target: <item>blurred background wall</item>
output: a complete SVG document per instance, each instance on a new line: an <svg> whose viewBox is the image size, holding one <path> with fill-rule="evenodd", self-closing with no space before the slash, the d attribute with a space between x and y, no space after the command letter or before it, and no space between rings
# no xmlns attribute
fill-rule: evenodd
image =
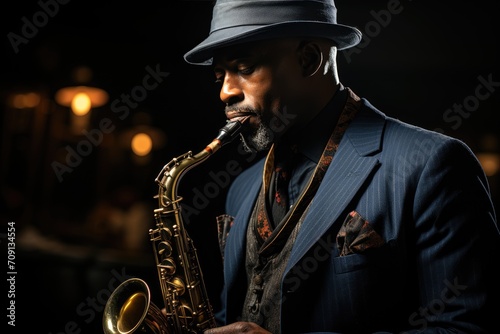
<svg viewBox="0 0 500 334"><path fill-rule="evenodd" d="M15 230L15 301L15 331L27 329L43 333L101 333L102 310L111 290L127 277L138 276L146 280L152 289L155 302L160 303L157 278L147 231L154 226L153 213L158 185L153 181L165 163L189 150L200 151L217 133L225 118L211 68L184 64L183 54L203 39L209 30L212 1L145 1L118 4L99 1L40 0L11 2L11 9L1 11L3 46L0 79L1 118L0 173L0 211L2 255L8 256L8 227ZM358 27L365 34L362 43L354 49L340 52L338 58L341 81L388 115L462 139L472 148L487 172L495 205L499 210L500 118L500 84L497 13L490 1L476 1L468 5L404 0L348 1L338 0L338 22ZM224 194L231 176L226 165L231 160L243 169L255 159L237 152L237 144L233 143L183 179L179 191L188 210L187 228L197 247L212 302L217 305L221 273L214 216L223 212ZM78 96L79 106L70 106L76 93L85 93Z"/></svg>

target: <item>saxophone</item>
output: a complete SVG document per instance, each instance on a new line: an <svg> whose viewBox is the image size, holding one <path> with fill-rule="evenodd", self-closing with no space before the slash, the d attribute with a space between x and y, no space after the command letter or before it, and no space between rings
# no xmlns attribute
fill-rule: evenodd
<svg viewBox="0 0 500 334"><path fill-rule="evenodd" d="M103 314L103 328L105 334L151 333L157 334L184 333L202 333L207 329L216 327L213 311L206 290L196 250L183 224L180 202L183 198L177 195L178 184L185 173L204 161L224 145L232 141L241 131L242 125L248 117L230 121L220 130L218 135L205 149L194 155L190 151L173 159L164 166L155 180L159 186L158 198L159 208L153 210L157 228L149 230L150 239L152 243L166 316L159 307L152 302L149 287L145 281L139 278L130 278L121 283L112 293L106 303Z"/></svg>

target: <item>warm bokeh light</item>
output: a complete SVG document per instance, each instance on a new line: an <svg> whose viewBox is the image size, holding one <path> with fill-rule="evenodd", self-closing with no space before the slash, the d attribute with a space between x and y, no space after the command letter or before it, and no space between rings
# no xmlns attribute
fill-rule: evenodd
<svg viewBox="0 0 500 334"><path fill-rule="evenodd" d="M477 157L481 164L485 173L488 177L490 177L494 175L499 172L500 166L500 156L499 154L491 153L478 153Z"/></svg>
<svg viewBox="0 0 500 334"><path fill-rule="evenodd" d="M86 115L90 110L92 105L90 98L86 93L82 92L76 94L75 95L72 100L71 104L71 108L74 114L80 116Z"/></svg>
<svg viewBox="0 0 500 334"><path fill-rule="evenodd" d="M151 152L152 148L152 140L151 138L148 134L144 133L137 133L137 134L133 136L131 143L131 148L134 153L139 156L145 156Z"/></svg>
<svg viewBox="0 0 500 334"><path fill-rule="evenodd" d="M40 102L40 98L39 94L32 92L23 95L24 105L28 108L33 108L39 104Z"/></svg>
<svg viewBox="0 0 500 334"><path fill-rule="evenodd" d="M33 108L37 106L40 102L41 99L39 94L32 92L28 92L30 93L22 93L16 94L12 96L11 105L15 108L19 109L28 108Z"/></svg>
<svg viewBox="0 0 500 334"><path fill-rule="evenodd" d="M73 102L75 95L80 93L84 93L90 98L92 107L95 108L99 107L107 103L109 97L107 93L102 89L96 87L82 86L74 86L72 87L68 87L62 88L57 91L55 95L55 99L57 103L63 106L70 106Z"/></svg>

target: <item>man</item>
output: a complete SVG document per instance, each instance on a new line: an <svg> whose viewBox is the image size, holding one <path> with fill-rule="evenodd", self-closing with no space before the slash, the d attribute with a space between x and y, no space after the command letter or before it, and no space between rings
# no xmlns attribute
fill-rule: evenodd
<svg viewBox="0 0 500 334"><path fill-rule="evenodd" d="M246 148L254 152L267 152L267 157L248 168L236 178L228 193L225 214L218 217L224 261L224 285L220 309L217 313L218 327L208 333L300 333L321 332L344 333L484 333L496 330L499 276L498 272L500 236L486 178L471 150L459 140L403 123L385 115L351 89L342 85L337 74L336 52L360 43L361 34L357 29L336 23L336 9L332 0L271 1L221 0L215 2L210 35L184 56L187 63L213 66L228 118L244 122L242 139Z"/></svg>

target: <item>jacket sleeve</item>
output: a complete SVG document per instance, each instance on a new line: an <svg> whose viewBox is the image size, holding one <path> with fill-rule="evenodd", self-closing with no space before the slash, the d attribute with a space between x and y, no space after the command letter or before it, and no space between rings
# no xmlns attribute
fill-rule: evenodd
<svg viewBox="0 0 500 334"><path fill-rule="evenodd" d="M419 176L414 201L415 256L419 288L420 307L409 317L409 324L412 329L406 333L434 333L445 328L468 333L491 333L498 329L496 317L498 309L500 275L498 274L500 247L500 237L493 205L490 198L488 182L478 161L468 147L458 140L450 139L435 147L429 146L432 151Z"/></svg>

